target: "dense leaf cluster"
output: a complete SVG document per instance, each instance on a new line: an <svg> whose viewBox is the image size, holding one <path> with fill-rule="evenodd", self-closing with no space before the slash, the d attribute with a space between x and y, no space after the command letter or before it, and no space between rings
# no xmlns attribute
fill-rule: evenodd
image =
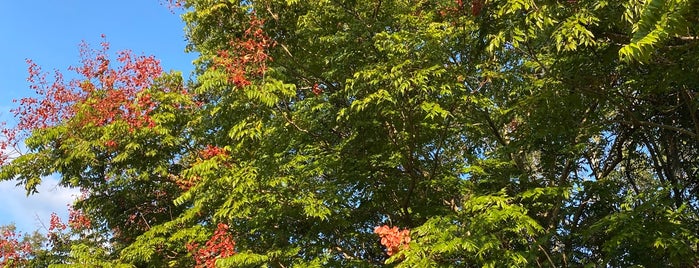
<svg viewBox="0 0 699 268"><path fill-rule="evenodd" d="M89 221L88 239L67 239L68 253L53 255L55 263L134 267L258 267L367 267L388 265L402 267L456 266L461 267L617 267L648 266L689 267L699 265L699 76L699 0L556 1L510 0L330 0L314 1L280 0L239 1L177 0L170 3L182 9L190 51L198 53L194 78L186 84L176 72L143 77L156 69L152 61L113 67L102 54L88 59L83 80L73 85L90 85L90 94L65 102L50 96L47 107L69 107L70 112L49 118L52 124L20 129L28 133L26 153L10 156L0 171L1 179L15 179L32 191L43 176L58 172L64 185L82 189L86 195L74 205ZM136 70L123 73L124 81L141 81L136 86L109 84L109 68ZM116 115L105 121L84 120L96 113ZM105 102L119 91L131 96Z"/></svg>

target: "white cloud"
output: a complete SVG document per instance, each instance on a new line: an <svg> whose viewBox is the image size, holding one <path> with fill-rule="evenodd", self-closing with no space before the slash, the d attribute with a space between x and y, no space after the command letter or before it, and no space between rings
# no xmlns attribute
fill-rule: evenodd
<svg viewBox="0 0 699 268"><path fill-rule="evenodd" d="M19 232L33 232L35 229L43 232L41 222L48 226L51 213L55 212L65 221L67 218L67 213L68 205L72 203L80 194L79 190L58 186L58 178L54 177L46 177L38 187L39 194L27 196L24 187L20 186L16 186L16 181L6 181L0 182L0 225L15 223Z"/></svg>

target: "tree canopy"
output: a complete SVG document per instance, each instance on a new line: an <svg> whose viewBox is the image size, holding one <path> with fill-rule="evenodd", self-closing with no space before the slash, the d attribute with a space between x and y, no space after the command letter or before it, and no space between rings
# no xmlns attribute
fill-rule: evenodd
<svg viewBox="0 0 699 268"><path fill-rule="evenodd" d="M408 267L657 267L691 267L699 264L699 0L391 0L251 1L171 0L171 7L182 9L189 52L198 53L195 73L189 81L176 72L163 72L155 58L120 52L111 55L107 41L96 47L81 45L81 64L71 68L80 78L65 82L60 74L51 77L29 61L29 82L40 97L20 99L14 111L19 124L3 129L1 180L15 180L31 194L44 176L58 173L64 186L79 188L84 194L74 203L68 224L52 220L48 247L39 254L18 256L57 267L88 265L99 267L364 267L385 266Z"/></svg>

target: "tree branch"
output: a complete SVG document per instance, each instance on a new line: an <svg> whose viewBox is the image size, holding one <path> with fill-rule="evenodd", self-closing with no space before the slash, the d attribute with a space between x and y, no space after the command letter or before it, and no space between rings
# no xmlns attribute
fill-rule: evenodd
<svg viewBox="0 0 699 268"><path fill-rule="evenodd" d="M639 127L642 126L648 126L655 127L676 132L683 134L695 139L699 139L699 138L696 133L693 132L685 129L673 126L656 123L652 122L636 120L632 121L620 120L616 121L616 122L627 125Z"/></svg>

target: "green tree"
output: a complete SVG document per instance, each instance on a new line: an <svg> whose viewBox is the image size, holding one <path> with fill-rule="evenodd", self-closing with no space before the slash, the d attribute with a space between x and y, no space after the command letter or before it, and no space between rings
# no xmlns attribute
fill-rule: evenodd
<svg viewBox="0 0 699 268"><path fill-rule="evenodd" d="M184 0L170 3L184 9L188 50L197 53L196 78L185 86L178 74L161 73L153 59L121 56L123 68L111 69L105 51L77 70L85 76L72 91L46 90L51 107L24 100L17 115L28 120L5 134L26 133L28 152L6 163L0 171L2 179L16 179L31 192L44 174L60 173L65 185L82 188L87 195L74 205L95 223L95 232L111 242L93 262L149 267L216 266L429 266L498 267L658 266L687 267L699 263L699 203L697 199L699 156L698 80L691 74L699 72L698 1L613 1L451 0L307 1L285 0L235 1ZM103 245L72 248L71 254L86 257Z"/></svg>

